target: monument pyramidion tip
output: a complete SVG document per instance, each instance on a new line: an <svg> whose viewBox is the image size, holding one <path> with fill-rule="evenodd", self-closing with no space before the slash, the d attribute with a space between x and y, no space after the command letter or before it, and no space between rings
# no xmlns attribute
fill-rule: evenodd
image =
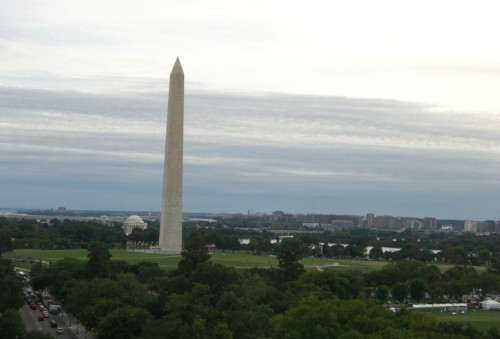
<svg viewBox="0 0 500 339"><path fill-rule="evenodd" d="M184 74L179 58L177 57L176 61L172 70L171 74Z"/></svg>

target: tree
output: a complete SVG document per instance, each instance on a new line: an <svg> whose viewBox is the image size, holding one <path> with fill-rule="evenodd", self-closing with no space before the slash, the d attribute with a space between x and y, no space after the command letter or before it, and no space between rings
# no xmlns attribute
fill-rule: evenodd
<svg viewBox="0 0 500 339"><path fill-rule="evenodd" d="M214 264L211 262L209 263L199 264L195 270L192 273L190 277L191 282L197 284L203 284L210 287L212 300L215 302L228 287L231 284L238 283L237 271L232 267L227 267L220 264Z"/></svg>
<svg viewBox="0 0 500 339"><path fill-rule="evenodd" d="M478 257L480 261L481 262L486 265L488 265L491 259L491 255L490 251L485 248L482 248L478 253Z"/></svg>
<svg viewBox="0 0 500 339"><path fill-rule="evenodd" d="M432 314L428 314L420 311L414 311L410 313L411 322L410 323L410 327L416 331L422 331L431 332L435 331L440 322L440 321L436 316Z"/></svg>
<svg viewBox="0 0 500 339"><path fill-rule="evenodd" d="M416 279L410 282L410 294L413 299L417 301L417 303L424 298L425 294L425 288L426 290L425 282L421 279Z"/></svg>
<svg viewBox="0 0 500 339"><path fill-rule="evenodd" d="M423 265L417 270L416 274L416 278L417 277L424 280L427 285L428 285L437 281L441 280L442 275L441 272L440 268L434 265Z"/></svg>
<svg viewBox="0 0 500 339"><path fill-rule="evenodd" d="M96 319L101 315L94 313L93 308L98 301L106 299L118 300L127 299L132 299L131 302L138 302L129 296L130 291L125 290L118 282L110 279L95 278L90 281L84 280L75 281L77 283L69 288L69 295L68 300L65 306L66 311L71 314L78 317L82 321L86 328L91 328L95 327ZM112 308L109 304L105 304L107 308ZM71 283L72 281L67 282Z"/></svg>
<svg viewBox="0 0 500 339"><path fill-rule="evenodd" d="M35 277L36 276L42 272L43 268L44 267L42 262L41 261L37 261L32 267L31 272L30 270L29 274L31 277Z"/></svg>
<svg viewBox="0 0 500 339"><path fill-rule="evenodd" d="M0 338L22 338L25 333L24 324L22 319L17 311L13 309L9 309L4 311L1 318L0 323Z"/></svg>
<svg viewBox="0 0 500 339"><path fill-rule="evenodd" d="M9 253L14 251L11 236L8 232L2 231L0 231L0 259L4 253Z"/></svg>
<svg viewBox="0 0 500 339"><path fill-rule="evenodd" d="M294 251L289 247L285 247L287 248L281 250L277 257L279 264L280 273L282 281L285 282L297 280L304 271L304 266L298 262L301 258L300 254Z"/></svg>
<svg viewBox="0 0 500 339"><path fill-rule="evenodd" d="M23 284L15 272L12 262L9 260L0 260L0 313L7 309L17 309L23 305L24 301L23 302L22 292Z"/></svg>
<svg viewBox="0 0 500 339"><path fill-rule="evenodd" d="M88 270L90 277L106 278L110 277L111 271L111 255L108 249L103 242L94 242L91 246L88 253L87 272Z"/></svg>
<svg viewBox="0 0 500 339"><path fill-rule="evenodd" d="M376 245L370 250L369 254L369 258L372 259L378 259L382 257L383 255L383 251L381 246L380 245Z"/></svg>
<svg viewBox="0 0 500 339"><path fill-rule="evenodd" d="M327 301L310 298L302 300L298 306L290 309L283 313L275 316L271 320L271 325L273 328L274 338L336 338L341 329L337 316L337 310Z"/></svg>
<svg viewBox="0 0 500 339"><path fill-rule="evenodd" d="M471 290L470 286L464 281L460 280L452 280L448 288L448 294L453 297L454 297L460 301L461 301L463 295L470 294Z"/></svg>
<svg viewBox="0 0 500 339"><path fill-rule="evenodd" d="M407 299L409 292L409 287L407 283L405 282L400 282L395 284L392 288L392 296L398 300L402 302Z"/></svg>
<svg viewBox="0 0 500 339"><path fill-rule="evenodd" d="M81 314L79 319L84 325L88 329L92 329L97 328L100 321L113 311L118 308L125 305L118 299L103 298L95 300L87 306L85 311Z"/></svg>
<svg viewBox="0 0 500 339"><path fill-rule="evenodd" d="M249 243L246 247L255 254L259 255L270 250L271 248L270 239L265 239L259 236L251 238Z"/></svg>
<svg viewBox="0 0 500 339"><path fill-rule="evenodd" d="M384 285L380 285L382 286L378 286L376 293L376 298L382 302L382 303L388 298L390 289L386 286Z"/></svg>
<svg viewBox="0 0 500 339"><path fill-rule="evenodd" d="M127 307L118 308L110 313L99 323L98 330L100 338L113 339L118 339L137 338L141 333L143 324L150 319L152 319L152 315L144 309L131 307L127 306Z"/></svg>
<svg viewBox="0 0 500 339"><path fill-rule="evenodd" d="M364 254L365 251L368 244L368 240L363 236L360 236L356 238L355 242L355 246Z"/></svg>
<svg viewBox="0 0 500 339"><path fill-rule="evenodd" d="M330 292L342 300L354 299L358 297L364 286L364 282L360 275L355 272L339 272L328 270L323 272L315 271L310 271L306 272L300 276L299 283L303 284L316 285L320 287L325 291Z"/></svg>
<svg viewBox="0 0 500 339"><path fill-rule="evenodd" d="M492 273L488 271L485 271L480 274L479 278L479 282L481 289L481 299L485 299L486 295L494 291L499 291L500 289L500 276Z"/></svg>
<svg viewBox="0 0 500 339"><path fill-rule="evenodd" d="M442 303L443 295L445 294L447 286L448 285L446 281L437 281L430 284L429 283L428 290L427 289L428 293L433 299L438 299L440 303L441 301Z"/></svg>
<svg viewBox="0 0 500 339"><path fill-rule="evenodd" d="M178 272L187 276L189 276L196 268L199 264L207 263L210 259L210 256L208 250L205 243L202 238L198 237L194 237L189 241L181 255L183 259L180 260L178 264Z"/></svg>
<svg viewBox="0 0 500 339"><path fill-rule="evenodd" d="M435 261L436 255L435 253L430 250L426 249L423 249L421 253L421 261L427 262L431 262Z"/></svg>

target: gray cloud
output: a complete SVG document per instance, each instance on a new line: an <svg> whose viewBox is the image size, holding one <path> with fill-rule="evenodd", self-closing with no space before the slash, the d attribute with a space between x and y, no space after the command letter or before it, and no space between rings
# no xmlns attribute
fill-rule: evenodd
<svg viewBox="0 0 500 339"><path fill-rule="evenodd" d="M268 212L278 208L293 212L367 213L426 216L479 219L498 218L499 198L493 193L499 188L500 152L500 119L497 115L456 112L440 112L425 104L386 100L259 93L225 93L202 90L194 84L188 84L186 100L185 143L185 211L242 211L250 208ZM160 79L96 79L106 89L95 93L63 90L57 84L50 90L0 86L0 185L12 194L0 198L0 205L7 207L52 207L65 204L68 208L159 210L167 98L166 88ZM92 80L82 81L84 89L92 87ZM150 91L138 90L149 86Z"/></svg>

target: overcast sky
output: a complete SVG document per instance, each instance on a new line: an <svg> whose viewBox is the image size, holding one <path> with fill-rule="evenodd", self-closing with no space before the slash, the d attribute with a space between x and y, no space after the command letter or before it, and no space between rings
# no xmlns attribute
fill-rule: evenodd
<svg viewBox="0 0 500 339"><path fill-rule="evenodd" d="M282 210L286 212L390 215L481 220L500 219L500 25L498 1L351 1L347 2L323 1L146 1L0 0L0 208L48 208L60 206L76 209L160 211L169 74L178 55L186 75L184 212L233 212Z"/></svg>

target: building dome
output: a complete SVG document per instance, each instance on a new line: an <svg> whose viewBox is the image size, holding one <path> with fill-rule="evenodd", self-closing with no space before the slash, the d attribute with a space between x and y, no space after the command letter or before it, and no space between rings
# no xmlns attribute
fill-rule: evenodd
<svg viewBox="0 0 500 339"><path fill-rule="evenodd" d="M138 228L143 230L147 229L147 223L144 223L144 222L140 217L136 215L131 215L133 216L128 217L122 226L126 235L129 235L133 230L134 229Z"/></svg>
<svg viewBox="0 0 500 339"><path fill-rule="evenodd" d="M131 224L136 224L141 223L141 224L145 222L140 217L136 215L132 215L126 219L124 223Z"/></svg>

